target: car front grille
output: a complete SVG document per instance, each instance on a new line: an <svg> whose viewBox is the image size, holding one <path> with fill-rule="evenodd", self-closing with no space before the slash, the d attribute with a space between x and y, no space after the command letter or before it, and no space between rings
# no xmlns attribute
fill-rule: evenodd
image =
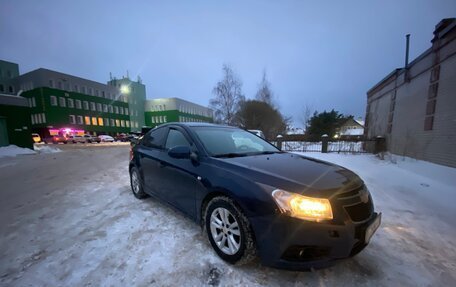
<svg viewBox="0 0 456 287"><path fill-rule="evenodd" d="M365 186L363 186L356 189L351 190L337 195L337 200L339 204L343 207L349 216L352 221L357 222L361 222L366 220L370 218L374 211L372 200Z"/></svg>
<svg viewBox="0 0 456 287"><path fill-rule="evenodd" d="M289 247L283 254L281 258L288 261L309 261L321 259L327 257L329 254L331 249L329 247L319 246L299 246L295 245Z"/></svg>
<svg viewBox="0 0 456 287"><path fill-rule="evenodd" d="M363 221L369 219L373 212L373 206L372 201L369 196L369 201L365 203L361 202L357 204L350 206L345 206L345 209L353 221L358 222Z"/></svg>

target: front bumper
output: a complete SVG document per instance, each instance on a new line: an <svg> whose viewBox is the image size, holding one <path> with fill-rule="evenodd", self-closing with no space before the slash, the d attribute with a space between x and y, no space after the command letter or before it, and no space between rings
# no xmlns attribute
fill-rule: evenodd
<svg viewBox="0 0 456 287"><path fill-rule="evenodd" d="M331 266L335 261L353 256L357 254L367 246L365 240L366 228L372 224L379 215L373 212L370 217L362 222L355 222L348 220L343 222L335 223L311 222L294 218L281 214L262 216L250 218L255 233L259 256L263 265L273 267L294 270L303 270L311 268L321 268Z"/></svg>

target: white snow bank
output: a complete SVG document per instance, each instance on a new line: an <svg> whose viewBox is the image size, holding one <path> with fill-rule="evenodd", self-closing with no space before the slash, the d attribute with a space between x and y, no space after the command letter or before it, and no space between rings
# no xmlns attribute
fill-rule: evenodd
<svg viewBox="0 0 456 287"><path fill-rule="evenodd" d="M59 148L53 147L46 145L34 145L34 150L39 152L40 153L54 153L61 152L61 150Z"/></svg>
<svg viewBox="0 0 456 287"><path fill-rule="evenodd" d="M0 147L0 158L3 157L14 157L18 155L25 154L35 154L36 152L30 149L26 148L22 148L15 145L11 145L4 147Z"/></svg>

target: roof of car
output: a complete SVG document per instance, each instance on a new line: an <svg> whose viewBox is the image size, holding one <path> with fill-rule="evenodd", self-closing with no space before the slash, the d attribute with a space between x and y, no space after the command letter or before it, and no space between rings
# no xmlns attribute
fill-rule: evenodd
<svg viewBox="0 0 456 287"><path fill-rule="evenodd" d="M222 127L237 128L237 127L225 125L215 124L211 123L197 122L173 122L166 124L160 126L171 125L176 125L192 127Z"/></svg>

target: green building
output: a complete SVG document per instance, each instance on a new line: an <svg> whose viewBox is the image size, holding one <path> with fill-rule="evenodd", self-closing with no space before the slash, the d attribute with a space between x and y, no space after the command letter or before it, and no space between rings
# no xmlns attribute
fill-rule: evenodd
<svg viewBox="0 0 456 287"><path fill-rule="evenodd" d="M30 110L28 106L27 99L19 96L3 94L0 94L0 146L15 145L21 147L32 148L33 144L31 133Z"/></svg>
<svg viewBox="0 0 456 287"><path fill-rule="evenodd" d="M163 123L172 122L213 122L213 111L208 108L182 99L173 97L175 98L165 98L146 100L145 107L145 122L146 126L152 127L152 128Z"/></svg>
<svg viewBox="0 0 456 287"><path fill-rule="evenodd" d="M137 82L133 81L128 76L121 79L111 79L108 83L108 85L115 87L126 97L126 102L128 103L128 107L131 112L129 114L129 118L131 125L131 131L135 131L139 132L145 124L144 117L144 107L146 99L146 90L145 85L143 85L141 80L138 76Z"/></svg>
<svg viewBox="0 0 456 287"><path fill-rule="evenodd" d="M142 97L138 99L133 98L140 93L128 93L123 87L105 84L54 71L41 68L15 78L14 82L17 88L22 91L21 95L28 99L31 116L32 130L43 136L69 130L76 133L105 134L115 135L121 133L126 133L140 130L139 122L131 120L131 114L143 115L143 111L132 108L128 101L135 103L144 102ZM145 86L139 83L140 86Z"/></svg>
<svg viewBox="0 0 456 287"><path fill-rule="evenodd" d="M171 122L213 122L213 111L200 105L178 98L162 98L150 100L146 100L146 88L139 77L137 81L131 80L128 75L119 79L112 77L106 84L51 70L42 68L20 75L18 64L0 60L0 88L9 94L17 94L24 98L28 107L28 111L21 114L27 114L28 120L29 131L38 133L43 137L56 134L76 133L80 134L87 133L95 135L105 134L116 135L120 133L141 132L143 127L154 127L162 123Z"/></svg>

